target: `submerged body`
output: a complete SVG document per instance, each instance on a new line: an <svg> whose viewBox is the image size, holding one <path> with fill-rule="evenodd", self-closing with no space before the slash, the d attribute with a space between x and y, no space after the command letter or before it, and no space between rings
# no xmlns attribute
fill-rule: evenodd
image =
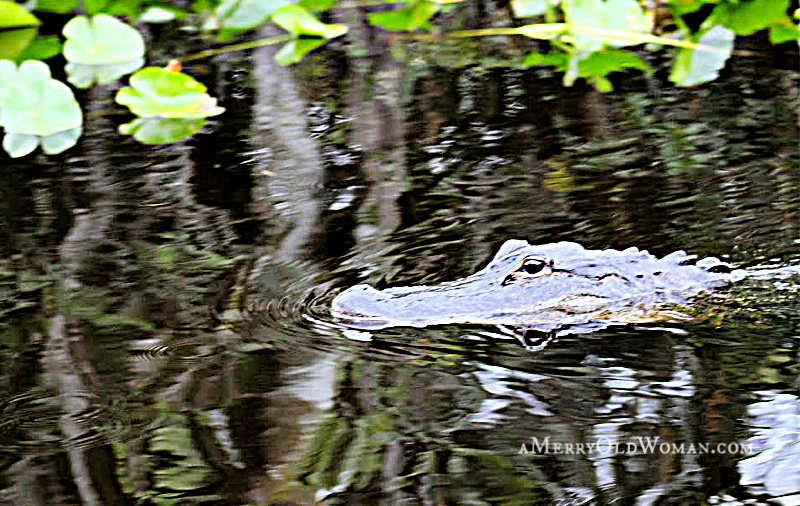
<svg viewBox="0 0 800 506"><path fill-rule="evenodd" d="M623 250L587 250L575 243L565 242L533 246L522 240L510 240L505 242L495 257L483 270L463 279L432 286L400 287L379 290L367 285L357 285L342 292L332 302L332 314L348 325L369 329L404 326L417 327L445 324L485 324L509 326L546 332L565 329L575 332L586 332L614 324L659 321L680 315L667 310L664 306L685 305L696 295L744 277L744 271L736 270L715 258L697 259L680 250L660 259L635 248Z"/></svg>

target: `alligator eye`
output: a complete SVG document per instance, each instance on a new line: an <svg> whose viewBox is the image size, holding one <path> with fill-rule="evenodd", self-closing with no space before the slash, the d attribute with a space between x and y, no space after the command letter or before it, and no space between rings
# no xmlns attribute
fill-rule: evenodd
<svg viewBox="0 0 800 506"><path fill-rule="evenodd" d="M542 257L527 257L520 263L513 273L513 275L525 278L537 277L551 273L552 260Z"/></svg>
<svg viewBox="0 0 800 506"><path fill-rule="evenodd" d="M526 261L521 265L520 270L529 275L535 275L541 273L548 265L540 261Z"/></svg>
<svg viewBox="0 0 800 506"><path fill-rule="evenodd" d="M530 279L552 274L552 260L542 257L527 257L519 263L517 267L505 278L502 284L506 285L513 282L515 279L520 280Z"/></svg>

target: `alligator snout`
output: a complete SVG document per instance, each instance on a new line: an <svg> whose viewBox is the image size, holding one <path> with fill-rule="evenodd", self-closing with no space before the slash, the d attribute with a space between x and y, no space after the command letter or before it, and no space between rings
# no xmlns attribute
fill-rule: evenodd
<svg viewBox="0 0 800 506"><path fill-rule="evenodd" d="M331 312L333 316L342 320L347 323L365 325L376 328L380 328L388 324L387 320L373 315L365 314L365 310L372 308L391 297L383 292L365 284L360 284L347 289L336 296L333 301L331 307Z"/></svg>

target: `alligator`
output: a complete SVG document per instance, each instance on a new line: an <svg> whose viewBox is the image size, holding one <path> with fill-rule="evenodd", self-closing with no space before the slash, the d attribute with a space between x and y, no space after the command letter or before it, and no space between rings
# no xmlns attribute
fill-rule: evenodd
<svg viewBox="0 0 800 506"><path fill-rule="evenodd" d="M332 302L332 315L347 326L371 330L392 327L420 327L449 324L485 324L552 335L564 333L586 333L613 325L687 319L686 315L671 308L685 306L696 296L745 277L748 273L712 257L701 259L679 250L660 259L635 247L622 250L589 250L571 241L532 246L524 240L507 240L485 268L465 278L432 286L393 287L381 290L362 284L351 287L338 294Z"/></svg>

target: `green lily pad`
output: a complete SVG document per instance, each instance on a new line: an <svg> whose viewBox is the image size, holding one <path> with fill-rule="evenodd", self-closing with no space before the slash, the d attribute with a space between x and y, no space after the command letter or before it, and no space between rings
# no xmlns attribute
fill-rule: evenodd
<svg viewBox="0 0 800 506"><path fill-rule="evenodd" d="M217 106L217 100L206 93L207 88L187 74L156 67L148 67L133 74L130 79L130 87L126 87L119 90L116 96L116 102L127 107L137 116L148 118L203 118L220 114L224 112L224 108Z"/></svg>
<svg viewBox="0 0 800 506"><path fill-rule="evenodd" d="M288 66L298 62L307 54L325 43L325 39L319 38L297 38L289 41L276 53L275 58L276 63L281 66Z"/></svg>
<svg viewBox="0 0 800 506"><path fill-rule="evenodd" d="M82 112L70 88L64 84L51 78L49 67L42 62L31 60L23 63L13 70L12 87L0 87L0 96L5 95L0 112L0 122L4 127L6 133L3 142L3 147L11 157L18 157L30 154L40 143L46 154L59 153L73 146L81 134ZM12 72L7 63L0 62L0 74L9 77Z"/></svg>
<svg viewBox="0 0 800 506"><path fill-rule="evenodd" d="M131 135L138 141L144 144L154 145L174 143L189 138L203 128L208 121L204 118L137 118L131 122L121 125L118 130L122 135Z"/></svg>
<svg viewBox="0 0 800 506"><path fill-rule="evenodd" d="M258 27L265 23L277 8L290 4L291 0L223 0L215 10L216 15L219 23L219 28L229 28L247 30Z"/></svg>
<svg viewBox="0 0 800 506"><path fill-rule="evenodd" d="M225 108L217 106L217 100L207 95L207 88L186 74L163 68L149 67L136 72L130 79L131 86L119 90L116 97L117 103L127 106L138 118L119 127L119 132L125 135L133 135L137 141L147 144L165 144L179 141L191 137L207 123L205 118L223 113Z"/></svg>
<svg viewBox="0 0 800 506"><path fill-rule="evenodd" d="M69 21L63 29L63 33L67 40L64 44L63 53L68 62L65 68L70 83L79 88L87 88L95 82L99 84L107 84L141 67L144 63L144 41L136 29L110 16L100 14L91 18L78 16Z"/></svg>
<svg viewBox="0 0 800 506"><path fill-rule="evenodd" d="M433 28L429 20L439 9L439 4L434 3L426 0L420 0L409 4L399 9L387 12L372 13L368 15L368 21L372 24L391 31L413 31L421 28L428 30Z"/></svg>
<svg viewBox="0 0 800 506"><path fill-rule="evenodd" d="M16 59L24 50L34 38L37 32L36 28L28 28L24 29L17 29L4 31L0 31L0 59Z"/></svg>
<svg viewBox="0 0 800 506"><path fill-rule="evenodd" d="M693 86L716 79L724 66L732 50L735 36L734 32L721 26L715 26L700 37L697 43L706 46L714 47L723 51L723 53L690 49L680 49L675 59L669 79L680 86Z"/></svg>
<svg viewBox="0 0 800 506"><path fill-rule="evenodd" d="M21 53L17 55L15 59L18 63L27 60L46 60L60 54L62 46L58 37L54 35L39 37L32 41Z"/></svg>
<svg viewBox="0 0 800 506"><path fill-rule="evenodd" d="M649 34L651 29L650 24L637 0L565 0L562 5L564 10L567 23L573 36L573 45L577 51L589 53L600 50L603 46L622 47L632 44L630 40L623 39L617 40L586 33L585 28L637 32Z"/></svg>
<svg viewBox="0 0 800 506"><path fill-rule="evenodd" d="M0 0L0 29L5 30L20 28L27 28L36 27L40 24L38 19L24 8L12 1L4 0Z"/></svg>
<svg viewBox="0 0 800 506"><path fill-rule="evenodd" d="M272 21L277 25L291 34L298 37L302 36L321 37L328 39L332 39L345 34L349 30L346 26L339 24L326 24L321 22L305 9L297 5L286 5L277 9L272 16Z"/></svg>
<svg viewBox="0 0 800 506"><path fill-rule="evenodd" d="M0 0L0 59L15 59L35 37L39 20L24 8L14 2L5 0Z"/></svg>

